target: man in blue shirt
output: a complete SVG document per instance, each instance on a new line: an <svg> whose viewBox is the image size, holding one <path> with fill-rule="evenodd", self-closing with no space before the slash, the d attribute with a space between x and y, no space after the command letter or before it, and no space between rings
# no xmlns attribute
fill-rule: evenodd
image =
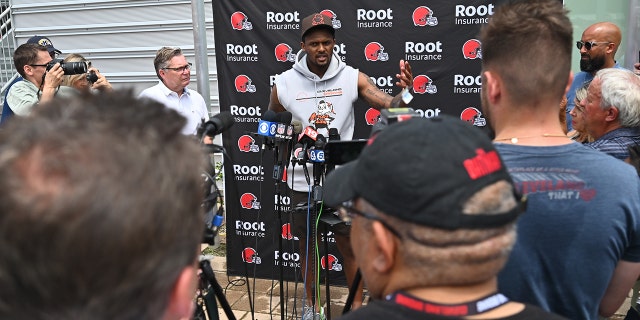
<svg viewBox="0 0 640 320"><path fill-rule="evenodd" d="M610 22L600 22L590 26L584 30L580 41L577 41L576 45L580 53L580 66L581 72L576 74L567 95L566 117L568 131L572 131L571 116L569 113L574 107L575 92L586 82L591 81L598 70L605 68L620 68L615 59L615 55L621 43L621 32L618 26Z"/></svg>
<svg viewBox="0 0 640 320"><path fill-rule="evenodd" d="M598 71L589 86L587 97L577 108L583 109L579 114L584 124L586 131L596 140L586 145L592 148L603 152L622 160L628 159L629 155L628 147L640 143L640 78L632 72L625 69L615 69L611 68Z"/></svg>

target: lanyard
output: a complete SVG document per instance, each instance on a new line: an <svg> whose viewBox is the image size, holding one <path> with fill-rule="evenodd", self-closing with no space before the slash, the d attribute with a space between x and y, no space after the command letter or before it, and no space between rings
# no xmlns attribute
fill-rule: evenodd
<svg viewBox="0 0 640 320"><path fill-rule="evenodd" d="M500 293L495 293L470 302L458 304L443 304L431 302L414 297L402 292L396 292L387 296L386 300L411 309L426 313L449 316L462 316L479 314L499 307L509 302L507 297Z"/></svg>

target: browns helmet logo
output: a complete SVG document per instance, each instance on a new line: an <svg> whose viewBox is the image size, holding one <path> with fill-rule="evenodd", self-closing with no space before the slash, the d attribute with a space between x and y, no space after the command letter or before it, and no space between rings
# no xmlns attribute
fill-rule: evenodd
<svg viewBox="0 0 640 320"><path fill-rule="evenodd" d="M290 240L294 239L294 237L291 232L291 224L289 223L285 223L287 224L283 224L281 230L281 235L282 239Z"/></svg>
<svg viewBox="0 0 640 320"><path fill-rule="evenodd" d="M472 125L481 127L486 126L486 120L483 116L482 118L482 113L477 109L473 107L467 107L461 112L460 119Z"/></svg>
<svg viewBox="0 0 640 320"><path fill-rule="evenodd" d="M438 19L435 17L433 17L433 11L429 7L421 6L416 8L413 12L412 16L413 22L415 26L436 26L438 23Z"/></svg>
<svg viewBox="0 0 640 320"><path fill-rule="evenodd" d="M258 152L260 151L260 147L256 144L255 139L249 135L242 135L238 140L238 146L240 151L243 152Z"/></svg>
<svg viewBox="0 0 640 320"><path fill-rule="evenodd" d="M338 29L341 28L341 21L336 18L338 18L336 14L331 10L327 9L323 10L319 13L330 18L331 20L332 25L334 29Z"/></svg>
<svg viewBox="0 0 640 320"><path fill-rule="evenodd" d="M470 39L465 42L462 48L462 52L465 59L482 59L481 43L479 40L475 39Z"/></svg>
<svg viewBox="0 0 640 320"><path fill-rule="evenodd" d="M232 28L235 30L253 30L252 23L248 21L248 17L244 13L240 11L237 11L232 14L230 19L231 21Z"/></svg>
<svg viewBox="0 0 640 320"><path fill-rule="evenodd" d="M257 251L250 247L246 247L242 252L242 261L246 263L261 264L261 259L258 255Z"/></svg>
<svg viewBox="0 0 640 320"><path fill-rule="evenodd" d="M364 52L367 61L385 61L389 60L389 58L388 53L384 52L384 47L378 42L371 42L366 45Z"/></svg>
<svg viewBox="0 0 640 320"><path fill-rule="evenodd" d="M380 121L380 117L381 113L379 110L373 108L369 108L365 113L365 118L367 125L372 126L376 124L376 123Z"/></svg>
<svg viewBox="0 0 640 320"><path fill-rule="evenodd" d="M252 80L247 76L243 74L242 75L238 75L235 79L235 87L237 91L237 92L246 93L252 93L256 92L256 86L252 84Z"/></svg>
<svg viewBox="0 0 640 320"><path fill-rule="evenodd" d="M328 268L330 270L340 272L338 271L342 271L342 265L338 263L338 259L333 255L329 254L322 257L321 262L322 269L325 270ZM327 258L328 255L328 260Z"/></svg>
<svg viewBox="0 0 640 320"><path fill-rule="evenodd" d="M247 209L259 209L261 208L260 203L255 195L251 193L244 193L240 198L240 203L242 208Z"/></svg>
<svg viewBox="0 0 640 320"><path fill-rule="evenodd" d="M413 89L414 93L422 94L426 93L433 94L437 93L437 88L433 83L433 82L428 76L424 75L419 75L415 77L414 76L413 85Z"/></svg>
<svg viewBox="0 0 640 320"><path fill-rule="evenodd" d="M284 62L295 62L296 55L293 51L293 50L288 44L284 43L281 43L276 46L274 51L275 55L277 61Z"/></svg>

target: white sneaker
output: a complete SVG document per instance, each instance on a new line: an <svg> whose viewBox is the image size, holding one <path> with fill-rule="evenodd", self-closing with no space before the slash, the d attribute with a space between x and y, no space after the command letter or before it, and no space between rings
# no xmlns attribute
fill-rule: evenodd
<svg viewBox="0 0 640 320"><path fill-rule="evenodd" d="M302 320L325 320L326 318L323 312L314 312L313 307L311 306L304 306L303 309L303 313L301 319Z"/></svg>
<svg viewBox="0 0 640 320"><path fill-rule="evenodd" d="M311 306L306 306L306 304L303 308L303 310L301 320L314 320L314 314L313 307Z"/></svg>

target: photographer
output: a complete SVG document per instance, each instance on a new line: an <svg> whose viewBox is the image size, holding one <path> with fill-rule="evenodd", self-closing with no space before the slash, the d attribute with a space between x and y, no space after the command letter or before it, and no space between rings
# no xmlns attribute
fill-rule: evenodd
<svg viewBox="0 0 640 320"><path fill-rule="evenodd" d="M67 96L71 95L71 90L60 89L59 85L65 72L59 63L52 64L53 61L46 46L32 43L27 43L19 46L14 53L14 64L18 72L24 79L16 83L11 87L7 94L6 100L9 107L15 115L22 116L28 115L34 105L51 100L56 96Z"/></svg>
<svg viewBox="0 0 640 320"><path fill-rule="evenodd" d="M103 92L114 90L108 81L105 76L100 73L98 69L92 66L90 61L80 54L74 53L69 55L62 61L66 64L71 63L85 63L88 69L88 73L83 73L71 75L64 75L61 85L74 88L80 92L89 92L93 89Z"/></svg>

